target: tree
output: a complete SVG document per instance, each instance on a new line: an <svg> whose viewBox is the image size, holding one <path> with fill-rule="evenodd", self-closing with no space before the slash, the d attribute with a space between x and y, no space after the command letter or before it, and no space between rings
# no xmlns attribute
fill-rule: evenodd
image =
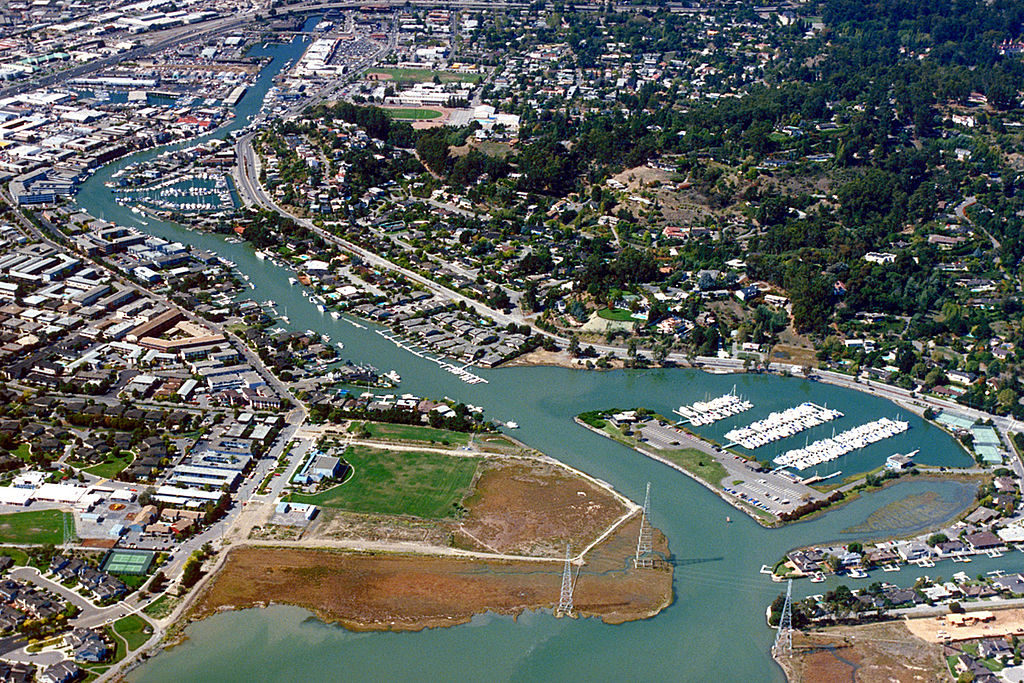
<svg viewBox="0 0 1024 683"><path fill-rule="evenodd" d="M578 338L574 335L572 335L569 342L568 347L568 352L571 357L575 357L579 354L580 344Z"/></svg>
<svg viewBox="0 0 1024 683"><path fill-rule="evenodd" d="M1011 388L1005 388L997 393L997 399L999 406L1005 410L1008 410L1017 404L1018 400L1017 392Z"/></svg>

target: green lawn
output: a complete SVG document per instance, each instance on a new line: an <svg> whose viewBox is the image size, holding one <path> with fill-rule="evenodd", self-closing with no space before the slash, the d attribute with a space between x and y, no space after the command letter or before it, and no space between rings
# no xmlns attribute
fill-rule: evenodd
<svg viewBox="0 0 1024 683"><path fill-rule="evenodd" d="M113 624L113 628L118 634L124 638L130 651L135 651L151 638L150 626L144 619L136 614L132 614L124 617Z"/></svg>
<svg viewBox="0 0 1024 683"><path fill-rule="evenodd" d="M720 486L721 481L726 475L726 469L711 456L696 449L684 449L671 451L655 451L661 456L682 467L696 476L716 487Z"/></svg>
<svg viewBox="0 0 1024 683"><path fill-rule="evenodd" d="M453 457L435 453L395 452L357 446L348 449L344 457L354 468L353 474L345 483L313 495L291 494L288 500L361 513L400 514L426 518L440 518L456 516L458 510L457 506L468 494L479 460L475 458Z"/></svg>
<svg viewBox="0 0 1024 683"><path fill-rule="evenodd" d="M11 557L17 566L26 566L29 562L29 557L24 551L18 548L0 548L0 555Z"/></svg>
<svg viewBox="0 0 1024 683"><path fill-rule="evenodd" d="M63 541L63 532L64 516L72 516L59 510L38 510L40 511L23 512L0 515L0 543L41 545L48 544L60 545ZM74 522L71 518L72 534L74 531Z"/></svg>
<svg viewBox="0 0 1024 683"><path fill-rule="evenodd" d="M375 67L368 70L368 74L384 74L390 76L393 80L400 81L425 82L432 81L436 75L441 82L476 82L482 77L478 74L466 74L420 69L386 67L382 68Z"/></svg>
<svg viewBox="0 0 1024 683"><path fill-rule="evenodd" d="M450 444L465 445L471 440L468 433L458 432L422 426L382 423L365 422L362 426L373 438L404 441L421 442L432 442L439 443L446 442Z"/></svg>
<svg viewBox="0 0 1024 683"><path fill-rule="evenodd" d="M29 460L31 456L29 444L27 443L22 443L13 451L10 453L14 456L25 461Z"/></svg>
<svg viewBox="0 0 1024 683"><path fill-rule="evenodd" d="M84 472L103 478L109 479L113 478L124 469L129 466L134 458L134 454L126 453L119 457L109 456L104 462L85 468Z"/></svg>
<svg viewBox="0 0 1024 683"><path fill-rule="evenodd" d="M599 317L608 320L626 322L634 320L631 311L624 309L601 309L597 312Z"/></svg>
<svg viewBox="0 0 1024 683"><path fill-rule="evenodd" d="M120 637L115 634L113 626L107 625L104 628L110 639L115 645L115 653L110 663L113 664L119 662L124 659L128 652L125 641Z"/></svg>
<svg viewBox="0 0 1024 683"><path fill-rule="evenodd" d="M388 108L384 111L392 118L402 120L428 120L438 118L442 116L442 112L430 109L412 108Z"/></svg>

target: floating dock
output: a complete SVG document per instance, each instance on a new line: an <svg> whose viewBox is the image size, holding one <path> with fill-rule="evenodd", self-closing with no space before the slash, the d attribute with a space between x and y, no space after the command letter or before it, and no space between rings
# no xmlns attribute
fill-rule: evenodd
<svg viewBox="0 0 1024 683"><path fill-rule="evenodd" d="M792 436L843 416L842 412L809 402L806 402L792 408L770 414L765 418L744 427L731 430L724 435L730 442L727 446L739 445L749 450L753 450L764 445Z"/></svg>
<svg viewBox="0 0 1024 683"><path fill-rule="evenodd" d="M732 392L723 395L709 401L703 401L681 406L673 412L683 418L682 422L688 423L695 426L699 426L711 424L752 409L754 404L736 395L734 386Z"/></svg>
<svg viewBox="0 0 1024 683"><path fill-rule="evenodd" d="M792 467L798 469L803 469L836 459L843 455L904 432L909 429L909 422L882 418L875 421L864 424L832 437L820 440L802 448L792 450L782 454L773 460L776 465Z"/></svg>

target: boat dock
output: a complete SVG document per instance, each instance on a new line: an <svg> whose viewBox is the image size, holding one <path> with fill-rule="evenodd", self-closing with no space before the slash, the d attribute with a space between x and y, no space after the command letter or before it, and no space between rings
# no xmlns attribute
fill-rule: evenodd
<svg viewBox="0 0 1024 683"><path fill-rule="evenodd" d="M689 405L681 406L673 412L683 418L682 422L697 426L708 425L752 409L754 404L736 395L736 389L734 385L732 392L723 395L709 401L699 401Z"/></svg>
<svg viewBox="0 0 1024 683"><path fill-rule="evenodd" d="M859 426L832 437L820 440L802 448L792 450L782 454L772 461L777 465L803 469L836 459L843 455L904 432L909 429L909 422L883 418Z"/></svg>
<svg viewBox="0 0 1024 683"><path fill-rule="evenodd" d="M766 417L747 426L731 430L724 435L730 442L726 447L738 445L750 450L794 435L843 416L842 412L809 402L779 412L773 412Z"/></svg>
<svg viewBox="0 0 1024 683"><path fill-rule="evenodd" d="M391 342L396 346L416 356L435 363L441 368L446 371L457 376L459 379L468 384L472 384L489 383L487 380L467 370L468 364L464 366L460 367L440 358L435 358L428 355L422 351L406 343L403 343L403 339L395 335L390 335L382 330L377 329L376 333Z"/></svg>

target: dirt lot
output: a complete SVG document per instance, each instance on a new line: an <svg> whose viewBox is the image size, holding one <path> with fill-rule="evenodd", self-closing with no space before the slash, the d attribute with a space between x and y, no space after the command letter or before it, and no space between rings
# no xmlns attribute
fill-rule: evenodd
<svg viewBox="0 0 1024 683"><path fill-rule="evenodd" d="M574 369L585 369L587 359L594 363L597 359L570 358L566 351L552 352L538 349L517 357L498 367L504 368L513 367L546 366L564 367ZM611 368L618 369L624 367L623 359L616 359L611 362ZM594 340L604 339L595 335Z"/></svg>
<svg viewBox="0 0 1024 683"><path fill-rule="evenodd" d="M469 514L463 519L456 537L458 545L470 549L510 554L557 557L562 555L567 541L578 551L592 542L627 511L626 507L609 492L554 465L524 461L494 461L486 465L479 476L474 494L464 502Z"/></svg>
<svg viewBox="0 0 1024 683"><path fill-rule="evenodd" d="M955 626L948 624L944 616L913 619L907 621L907 628L916 636L930 643L940 643L945 640L958 641L1014 635L1024 635L1024 609L1006 609L991 611L995 618L993 621L966 626Z"/></svg>
<svg viewBox="0 0 1024 683"><path fill-rule="evenodd" d="M901 683L947 681L951 680L940 646L924 642L910 633L902 621L846 627L837 627L794 635L792 658L783 663L789 680L793 683L815 683L839 681L853 681L857 683Z"/></svg>
<svg viewBox="0 0 1024 683"><path fill-rule="evenodd" d="M411 518L351 513L335 510L323 509L314 522L301 537L305 541L328 540L358 540L380 542L420 542L442 547L447 546L456 526L454 522L438 520L423 520Z"/></svg>
<svg viewBox="0 0 1024 683"><path fill-rule="evenodd" d="M561 572L560 563L494 561L428 556L359 554L317 549L240 547L232 550L220 572L200 596L189 617L196 620L223 609L252 607L275 603L293 604L312 610L322 618L358 630L411 630L464 623L475 614L490 611L514 615L528 609L551 608L558 602ZM603 543L577 579L574 604L583 616L598 616L611 624L651 617L672 602L671 569L668 563L653 569L632 569L630 558L636 528L633 524ZM662 534L656 534L656 548L667 555L667 545Z"/></svg>
<svg viewBox="0 0 1024 683"><path fill-rule="evenodd" d="M458 521L429 520L381 515L354 514L324 509L318 518L300 537L305 541L351 539L370 541L409 541L446 547L452 544L459 548L483 552L541 557L563 557L567 540L577 552L593 542L626 512L626 507L608 491L558 466L535 460L518 458L485 461L474 485L474 492L463 502L468 512Z"/></svg>

